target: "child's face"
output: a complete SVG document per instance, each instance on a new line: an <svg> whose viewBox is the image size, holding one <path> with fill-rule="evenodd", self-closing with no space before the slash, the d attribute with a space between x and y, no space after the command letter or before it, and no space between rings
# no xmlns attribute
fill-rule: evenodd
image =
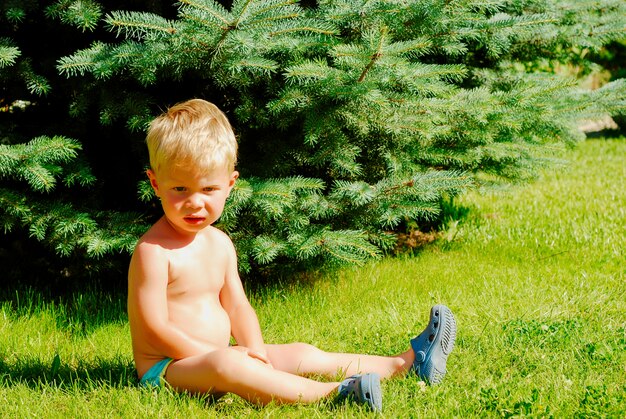
<svg viewBox="0 0 626 419"><path fill-rule="evenodd" d="M192 168L178 167L165 167L157 173L148 169L148 175L152 186L156 194L160 199L165 215L173 227L181 233L195 233L214 223L221 215L227 198L238 176L238 171L231 172L225 168L216 170L209 173L200 173Z"/></svg>

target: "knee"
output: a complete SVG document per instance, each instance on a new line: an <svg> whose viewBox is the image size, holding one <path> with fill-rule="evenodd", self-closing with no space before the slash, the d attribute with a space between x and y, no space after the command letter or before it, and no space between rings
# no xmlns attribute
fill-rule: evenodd
<svg viewBox="0 0 626 419"><path fill-rule="evenodd" d="M298 342L293 344L293 352L303 359L313 357L319 357L324 355L327 353L312 345L307 343Z"/></svg>
<svg viewBox="0 0 626 419"><path fill-rule="evenodd" d="M237 367L241 364L245 357L242 353L228 349L220 349L205 355L203 361L207 370L212 372L212 373L220 382L229 382L238 377L239 373Z"/></svg>

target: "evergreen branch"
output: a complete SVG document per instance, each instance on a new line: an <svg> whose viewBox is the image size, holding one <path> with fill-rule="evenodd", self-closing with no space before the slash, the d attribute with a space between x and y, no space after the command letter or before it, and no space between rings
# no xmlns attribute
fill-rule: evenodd
<svg viewBox="0 0 626 419"><path fill-rule="evenodd" d="M96 178L91 172L88 167L81 164L73 171L67 174L64 178L64 184L68 187L72 187L77 183L84 187L89 186L95 184Z"/></svg>
<svg viewBox="0 0 626 419"><path fill-rule="evenodd" d="M288 224L293 228L298 225L302 226L308 224L308 218L303 218L303 214L298 214L298 205L300 197L314 195L324 189L324 183L318 179L307 178L300 176L295 176L290 178L267 180L249 179L251 180L238 182L240 190L233 190L220 220L220 226L228 230L233 228L233 222L236 215L247 207L257 213L260 208L263 214L262 223L266 224L273 220L278 220L284 226Z"/></svg>
<svg viewBox="0 0 626 419"><path fill-rule="evenodd" d="M304 32L321 34L326 35L337 35L337 29L329 25L317 24L311 23L307 24L302 22L295 22L294 26L284 27L280 29L268 32L270 37L276 37L282 35L293 33Z"/></svg>
<svg viewBox="0 0 626 419"><path fill-rule="evenodd" d="M323 181L319 179L313 178L308 178L300 175L282 179L280 181L286 182L288 186L294 190L301 190L318 191L323 190L325 186Z"/></svg>
<svg viewBox="0 0 626 419"><path fill-rule="evenodd" d="M274 16L270 16L259 19L252 20L251 22L247 22L245 26L249 28L260 27L267 27L266 23L273 23L285 20L291 20L296 18L301 15L298 13L291 13L287 14ZM274 34L271 31L270 34Z"/></svg>
<svg viewBox="0 0 626 419"><path fill-rule="evenodd" d="M66 257L70 256L75 249L76 247L76 243L70 242L57 242L55 246L54 247L56 254L62 256Z"/></svg>
<svg viewBox="0 0 626 419"><path fill-rule="evenodd" d="M295 246L295 254L298 259L303 260L309 259L320 254L321 248L323 241L322 235L323 231L316 231L304 232L300 234L293 234L289 237L289 241Z"/></svg>
<svg viewBox="0 0 626 419"><path fill-rule="evenodd" d="M24 9L20 7L10 7L3 9L4 18L13 25L17 25L23 22L26 16L26 13ZM16 5L19 3L15 3Z"/></svg>
<svg viewBox="0 0 626 419"><path fill-rule="evenodd" d="M235 8L239 9L239 13L235 20L231 25L232 28L238 28L240 23L240 22L246 13L246 12L254 0L236 0L233 5L233 7L232 12L233 10L233 13Z"/></svg>
<svg viewBox="0 0 626 419"><path fill-rule="evenodd" d="M254 191L252 186L249 182L244 179L239 179L232 190L228 200L229 204L234 205L242 205L248 201L253 195Z"/></svg>
<svg viewBox="0 0 626 419"><path fill-rule="evenodd" d="M218 56L219 56L225 45L227 36L234 30L234 27L229 26L225 28L223 28L223 29L219 39L215 45L214 48L215 54L212 60L213 61L215 61Z"/></svg>
<svg viewBox="0 0 626 419"><path fill-rule="evenodd" d="M265 235L260 235L253 238L252 253L257 261L262 264L267 264L273 261L286 247L286 244L272 237Z"/></svg>
<svg viewBox="0 0 626 419"><path fill-rule="evenodd" d="M191 15L185 15L184 18L186 22L192 22L204 27L203 29L208 28L213 28L217 29L221 31L221 30L225 29L225 26L221 25L220 22L205 19L199 16ZM184 31L180 31L179 34L191 40L193 44L197 43L201 45L204 44L196 38L192 36L190 36L186 33Z"/></svg>
<svg viewBox="0 0 626 419"><path fill-rule="evenodd" d="M394 228L402 221L406 219L420 219L431 220L436 218L441 213L441 208L436 203L428 202L413 202L409 201L404 203L398 202L389 205L382 213L379 217L378 221L383 228Z"/></svg>
<svg viewBox="0 0 626 419"><path fill-rule="evenodd" d="M49 209L48 213L42 214L37 214L36 218L32 219L30 224L28 227L29 232L29 236L35 238L39 241L43 241L45 239L47 230L49 225L56 216L57 211L53 209Z"/></svg>
<svg viewBox="0 0 626 419"><path fill-rule="evenodd" d="M594 104L601 108L600 109L613 115L626 115L625 105L626 107L626 78L621 78L610 82L595 91L591 92L591 98ZM588 103L588 101L584 99L584 103Z"/></svg>
<svg viewBox="0 0 626 419"><path fill-rule="evenodd" d="M514 16L504 13L498 13L482 23L490 28L518 27L535 26L552 23L557 23L558 19L544 14L540 14L521 16Z"/></svg>
<svg viewBox="0 0 626 419"><path fill-rule="evenodd" d="M97 224L87 213L79 212L72 212L71 216L60 218L58 222L55 223L54 228L54 234L55 234L62 238L67 238L77 234L82 234L97 228ZM67 207L68 211L71 208Z"/></svg>
<svg viewBox="0 0 626 419"><path fill-rule="evenodd" d="M106 23L113 29L116 29L118 36L125 32L129 36L141 39L156 33L165 33L169 35L176 33L176 30L171 22L157 15L143 12L112 11L105 19Z"/></svg>
<svg viewBox="0 0 626 419"><path fill-rule="evenodd" d="M358 181L352 182L341 180L336 180L333 185L333 189L330 196L334 199L339 200L346 200L358 206L366 205L374 200L377 194L376 188L363 181Z"/></svg>
<svg viewBox="0 0 626 419"><path fill-rule="evenodd" d="M445 189L449 193L455 190L465 189L471 186L472 177L463 172L455 171L439 171L433 170L428 172L414 175L409 180L393 186L384 188L380 187L381 193L391 196L403 195L403 191L413 196L419 196L421 200L429 201L438 199L442 189Z"/></svg>
<svg viewBox="0 0 626 419"><path fill-rule="evenodd" d="M262 183L255 188L252 198L252 205L259 207L265 211L270 218L275 219L283 215L285 210L293 205L295 199L294 190L290 188L285 183L277 181L268 181Z"/></svg>
<svg viewBox="0 0 626 419"><path fill-rule="evenodd" d="M228 230L231 223L235 221L238 214L245 206L249 204L254 192L253 187L249 181L239 178L229 196L222 214L219 221L220 225L224 227L224 229Z"/></svg>
<svg viewBox="0 0 626 419"><path fill-rule="evenodd" d="M370 61L364 69L357 81L359 83L363 82L367 74L375 64L377 60L381 58L383 54L382 52L383 46L385 42L388 31L387 27L381 28L380 36L376 50L376 51L371 57Z"/></svg>
<svg viewBox="0 0 626 419"><path fill-rule="evenodd" d="M47 192L54 188L56 181L52 173L48 169L28 161L19 167L16 174L27 181L32 188L37 191L45 191Z"/></svg>
<svg viewBox="0 0 626 419"><path fill-rule="evenodd" d="M25 82L27 88L31 94L40 95L45 95L51 90L51 86L46 78L41 75L36 73L32 67L30 59L24 59L17 67L17 72Z"/></svg>
<svg viewBox="0 0 626 419"><path fill-rule="evenodd" d="M266 59L262 57L254 57L250 56L241 60L237 64L239 66L251 69L257 69L262 70L263 74L268 74L277 70L279 64L272 60Z"/></svg>
<svg viewBox="0 0 626 419"><path fill-rule="evenodd" d="M137 195L140 201L145 202L149 202L157 197L148 179L144 179L139 181L137 187Z"/></svg>
<svg viewBox="0 0 626 419"><path fill-rule="evenodd" d="M299 208L305 214L313 220L322 220L337 212L333 205L324 195L315 193L316 194L306 194L300 197Z"/></svg>
<svg viewBox="0 0 626 419"><path fill-rule="evenodd" d="M51 86L46 78L42 76L34 74L28 74L26 77L26 85L30 93L41 96L50 92Z"/></svg>
<svg viewBox="0 0 626 419"><path fill-rule="evenodd" d="M320 59L313 61L307 60L300 64L286 68L284 72L286 79L292 82L298 81L301 83L305 83L308 81L323 79L334 76L332 75L338 71L328 66L326 62Z"/></svg>
<svg viewBox="0 0 626 419"><path fill-rule="evenodd" d="M93 257L100 257L112 250L111 242L105 238L103 232L99 231L91 234L83 241L87 250L87 254Z"/></svg>
<svg viewBox="0 0 626 419"><path fill-rule="evenodd" d="M230 14L234 19L233 21L225 22L227 26L223 28L222 34L215 47L216 53L223 49L228 34L236 30L243 30L246 26L249 30L258 27L265 27L264 23L270 23L277 21L298 17L299 13L294 13L295 9L291 7L286 8L292 10L286 14L271 14L270 16L254 19L258 16L264 16L267 11L273 10L278 8L285 9L285 5L291 6L291 2L285 3L279 2L266 8L266 11L258 10L254 10L253 0L240 0L233 3L232 10Z"/></svg>
<svg viewBox="0 0 626 419"><path fill-rule="evenodd" d="M95 29L102 14L102 8L99 4L90 0L60 0L55 4L51 5L46 8L46 14L52 17L58 18L63 22L74 26L84 31Z"/></svg>
<svg viewBox="0 0 626 419"><path fill-rule="evenodd" d="M265 185L254 191L254 196L259 197L275 197L284 198L290 201L293 197L291 191L277 190ZM284 200L281 204L284 204Z"/></svg>
<svg viewBox="0 0 626 419"><path fill-rule="evenodd" d="M270 113L277 114L294 109L301 109L306 107L312 103L311 97L299 89L295 88L286 89L280 94L278 99L269 101L266 106Z"/></svg>
<svg viewBox="0 0 626 419"><path fill-rule="evenodd" d="M341 175L349 177L357 177L363 174L363 168L361 164L356 161L361 152L361 148L355 145L346 144L337 149L331 161L332 167Z"/></svg>
<svg viewBox="0 0 626 419"><path fill-rule="evenodd" d="M128 40L128 41L116 46L111 52L110 56L119 64L126 64L138 59L142 57L146 52L146 46L137 42Z"/></svg>
<svg viewBox="0 0 626 419"><path fill-rule="evenodd" d="M22 193L17 193L5 188L0 188L0 212L9 215L14 220L20 220L27 219L31 216L32 210L26 203L28 198Z"/></svg>
<svg viewBox="0 0 626 419"><path fill-rule="evenodd" d="M6 234L11 232L15 226L15 221L11 219L5 218L4 219L0 219L0 221L2 224L2 231ZM1 203L1 198L0 201Z"/></svg>
<svg viewBox="0 0 626 419"><path fill-rule="evenodd" d="M100 65L100 59L109 47L108 45L100 42L94 42L90 48L77 51L77 52L71 55L60 58L57 62L57 68L60 73L69 76L81 75L82 76L89 71L93 71L96 67Z"/></svg>
<svg viewBox="0 0 626 419"><path fill-rule="evenodd" d="M60 172L60 168L56 164L70 161L77 156L76 150L81 149L80 144L73 140L58 136L50 138L44 136L36 138L25 144L7 145L0 145L0 176L12 176L17 179L26 180L35 191L50 191L55 185L55 175Z"/></svg>
<svg viewBox="0 0 626 419"><path fill-rule="evenodd" d="M0 68L6 67L14 64L16 59L21 55L20 49L16 47L0 45Z"/></svg>
<svg viewBox="0 0 626 419"><path fill-rule="evenodd" d="M186 5L195 9L201 10L207 13L223 23L226 27L230 26L231 17L230 13L219 4L214 2L205 2L201 3L196 1L186 0L179 0L180 3Z"/></svg>
<svg viewBox="0 0 626 419"><path fill-rule="evenodd" d="M318 228L302 234L295 235L289 238L289 242L294 246L296 257L301 260L311 259L317 256L325 254L338 262L342 263L361 264L367 259L380 257L381 254L379 249L367 241L367 236L362 230L330 230L327 228Z"/></svg>
<svg viewBox="0 0 626 419"><path fill-rule="evenodd" d="M416 78L428 78L444 76L455 81L461 81L467 74L467 68L461 64L415 64L410 67L409 72Z"/></svg>
<svg viewBox="0 0 626 419"><path fill-rule="evenodd" d="M376 258L380 256L380 250L368 242L366 234L362 231L356 230L335 230L331 231L326 231L321 243L324 249L340 260L346 261L352 263L360 263L364 260L363 256L370 258ZM337 250L345 250L348 252L340 252Z"/></svg>
<svg viewBox="0 0 626 419"><path fill-rule="evenodd" d="M302 176L296 176L288 178L269 180L259 183L254 189L253 196L275 196L291 200L297 190L306 190L313 191L322 190L324 187L324 183L319 179L306 178Z"/></svg>
<svg viewBox="0 0 626 419"><path fill-rule="evenodd" d="M289 9L296 10L299 12L295 15L300 15L301 9L294 7L298 2L298 0L279 0L272 2L267 2L268 6L259 8L254 15L265 15L266 13L276 9Z"/></svg>
<svg viewBox="0 0 626 419"><path fill-rule="evenodd" d="M407 55L415 57L429 53L431 50L432 44L432 40L424 37L412 40L396 42L392 43L387 46L387 52L393 54L403 55Z"/></svg>
<svg viewBox="0 0 626 419"><path fill-rule="evenodd" d="M0 175L3 176L9 175L13 173L20 162L21 158L21 147L18 145L9 146L9 145L0 144Z"/></svg>
<svg viewBox="0 0 626 419"><path fill-rule="evenodd" d="M622 24L621 26L617 26L611 22L612 23L597 26L590 29L588 33L588 39L592 39L596 41L596 46L589 42L587 45L597 50L601 49L604 45L609 43L613 41L618 41L626 39L625 36L626 28L626 24Z"/></svg>
<svg viewBox="0 0 626 419"><path fill-rule="evenodd" d="M51 138L46 136L42 136L35 138L26 144L23 150L23 159L32 159L41 162L49 163L54 162L65 162L69 161L77 156L77 150L81 150L82 146L77 141L60 136L55 136Z"/></svg>
<svg viewBox="0 0 626 419"><path fill-rule="evenodd" d="M357 81L359 83L363 82L367 74L371 69L375 63L382 55L381 53L376 53L372 56L370 61L362 72Z"/></svg>

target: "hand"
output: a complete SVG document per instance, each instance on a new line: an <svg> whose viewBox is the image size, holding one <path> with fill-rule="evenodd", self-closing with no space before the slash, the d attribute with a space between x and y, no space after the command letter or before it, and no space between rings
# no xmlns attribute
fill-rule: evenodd
<svg viewBox="0 0 626 419"><path fill-rule="evenodd" d="M256 350L249 349L247 353L251 357L261 361L267 365L273 368L273 367L270 360L269 359L265 350L258 351Z"/></svg>
<svg viewBox="0 0 626 419"><path fill-rule="evenodd" d="M230 348L237 350L246 354L250 357L260 361L267 365L272 369L273 367L269 359L265 350L255 350L242 346L234 346Z"/></svg>

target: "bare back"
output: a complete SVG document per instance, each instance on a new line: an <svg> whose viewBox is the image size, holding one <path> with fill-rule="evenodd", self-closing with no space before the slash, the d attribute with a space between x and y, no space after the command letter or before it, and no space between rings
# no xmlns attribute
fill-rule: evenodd
<svg viewBox="0 0 626 419"><path fill-rule="evenodd" d="M128 309L135 363L140 377L156 362L167 357L177 359L195 355L228 346L231 334L231 326L229 317L220 300L221 295L233 264L234 250L226 235L213 227L208 227L192 237L177 235L164 217L149 230L138 243L130 265L129 274Z"/></svg>

